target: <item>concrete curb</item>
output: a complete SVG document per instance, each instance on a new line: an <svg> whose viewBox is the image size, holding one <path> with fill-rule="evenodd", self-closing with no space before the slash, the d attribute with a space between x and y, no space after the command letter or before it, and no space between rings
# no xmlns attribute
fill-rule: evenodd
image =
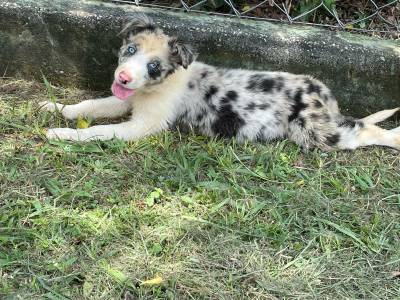
<svg viewBox="0 0 400 300"><path fill-rule="evenodd" d="M128 5L118 5L78 0L3 0L0 4L0 75L19 76L41 80L42 73L53 83L99 90L109 89L114 68L116 64L116 52L120 45L120 40L117 36L123 19L138 10L148 13L167 33L177 35L194 45L200 54L198 60L217 65L255 69L280 70L297 73L311 74L326 83L333 91L343 108L352 111L351 115L362 115L382 109L400 106L400 42L382 40L341 32L334 32L319 28L270 23L202 15L178 13L162 10L146 9Z"/></svg>

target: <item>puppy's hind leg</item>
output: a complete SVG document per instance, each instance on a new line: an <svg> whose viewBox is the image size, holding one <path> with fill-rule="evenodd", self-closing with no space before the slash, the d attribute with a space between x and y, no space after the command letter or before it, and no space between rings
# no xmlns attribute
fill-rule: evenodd
<svg viewBox="0 0 400 300"><path fill-rule="evenodd" d="M349 122L338 121L338 130L340 133L341 138L338 147L344 149L355 149L355 148L373 145L377 145L391 147L400 150L400 127L391 130L387 130L373 124L381 122L388 118L397 112L400 108L394 108L396 109L383 110L358 120L353 120Z"/></svg>
<svg viewBox="0 0 400 300"><path fill-rule="evenodd" d="M359 128L345 128L339 127L340 137L340 141L337 146L338 148L343 149L355 149L359 147L362 147L374 145L386 146L400 150L400 127L392 130L387 130L375 125L369 124L365 124L360 122Z"/></svg>

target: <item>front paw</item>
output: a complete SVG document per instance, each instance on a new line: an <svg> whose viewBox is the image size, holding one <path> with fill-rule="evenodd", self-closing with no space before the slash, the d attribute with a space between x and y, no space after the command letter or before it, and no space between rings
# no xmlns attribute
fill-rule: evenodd
<svg viewBox="0 0 400 300"><path fill-rule="evenodd" d="M41 111L46 111L50 112L61 111L64 107L65 105L57 103L56 103L49 101L43 101L38 104L40 112Z"/></svg>
<svg viewBox="0 0 400 300"><path fill-rule="evenodd" d="M51 140L64 140L79 141L79 139L80 141L78 132L76 129L66 128L51 128L53 129L49 129L46 134L46 137Z"/></svg>

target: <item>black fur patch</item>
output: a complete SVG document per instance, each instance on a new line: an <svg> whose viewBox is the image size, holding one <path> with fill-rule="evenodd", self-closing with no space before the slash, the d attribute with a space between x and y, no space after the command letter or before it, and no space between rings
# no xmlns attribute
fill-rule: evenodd
<svg viewBox="0 0 400 300"><path fill-rule="evenodd" d="M205 94L204 99L205 101L212 110L216 110L216 109L215 105L211 102L211 98L216 94L218 93L219 89L215 86L211 85L208 90Z"/></svg>
<svg viewBox="0 0 400 300"><path fill-rule="evenodd" d="M157 28L154 24L147 24L147 25L140 27L139 27L134 31L135 33L136 34L140 32L148 31L153 32L155 32Z"/></svg>
<svg viewBox="0 0 400 300"><path fill-rule="evenodd" d="M312 113L311 112L310 117L315 120L320 120L321 122L321 120L325 122L329 122L330 120L330 116L328 114L324 113L322 114Z"/></svg>
<svg viewBox="0 0 400 300"><path fill-rule="evenodd" d="M204 70L201 74L201 78L203 79L207 77L208 73L207 69L205 72Z"/></svg>
<svg viewBox="0 0 400 300"><path fill-rule="evenodd" d="M248 83L247 89L252 90L254 90L258 85L260 81L263 77L262 75L258 74L253 74L255 75L251 75Z"/></svg>
<svg viewBox="0 0 400 300"><path fill-rule="evenodd" d="M260 129L257 133L256 137L256 141L261 142L265 140L265 134L264 134L266 126L264 125L262 125L262 127Z"/></svg>
<svg viewBox="0 0 400 300"><path fill-rule="evenodd" d="M205 95L204 98L207 103L209 103L212 97L213 96L218 92L218 88L215 86L211 85Z"/></svg>
<svg viewBox="0 0 400 300"><path fill-rule="evenodd" d="M306 123L306 121L303 117L299 117L298 120L298 124L302 127L304 128Z"/></svg>
<svg viewBox="0 0 400 300"><path fill-rule="evenodd" d="M284 78L280 76L279 75L276 79L276 85L275 87L278 92L280 92L284 86L285 84Z"/></svg>
<svg viewBox="0 0 400 300"><path fill-rule="evenodd" d="M254 102L250 102L246 107L244 107L245 110L254 111L256 109L265 110L270 107L270 104L266 103L260 104L255 104Z"/></svg>
<svg viewBox="0 0 400 300"><path fill-rule="evenodd" d="M314 104L315 108L321 108L322 107L322 103L318 100L316 100L318 99L314 100Z"/></svg>
<svg viewBox="0 0 400 300"><path fill-rule="evenodd" d="M321 92L321 88L320 86L316 84L311 82L308 86L307 94L308 92L308 94L315 93L319 94Z"/></svg>
<svg viewBox="0 0 400 300"><path fill-rule="evenodd" d="M265 78L265 76L261 74L256 74L251 76L250 75L250 79L248 83L247 89L249 90L253 90L260 91L266 93L268 93L272 91L272 90L276 85L276 83L274 79L270 78Z"/></svg>
<svg viewBox="0 0 400 300"><path fill-rule="evenodd" d="M206 109L202 108L200 112L196 115L196 120L197 122L201 122L203 120L207 113Z"/></svg>
<svg viewBox="0 0 400 300"><path fill-rule="evenodd" d="M240 128L245 125L245 121L235 112L232 109L231 104L226 104L221 107L218 111L216 121L212 125L212 129L215 134L222 137L227 137L227 138L235 136Z"/></svg>
<svg viewBox="0 0 400 300"><path fill-rule="evenodd" d="M362 129L364 126L363 122L353 119L355 118L350 117L346 117L338 123L338 126L341 127L353 128L357 125L359 125Z"/></svg>
<svg viewBox="0 0 400 300"><path fill-rule="evenodd" d="M271 106L267 103L264 103L257 106L260 110L265 110Z"/></svg>
<svg viewBox="0 0 400 300"><path fill-rule="evenodd" d="M289 122L293 121L295 119L299 116L299 113L303 110L308 107L308 105L302 102L302 100L303 92L304 92L300 87L296 92L293 98L292 112L289 116L288 118Z"/></svg>
<svg viewBox="0 0 400 300"><path fill-rule="evenodd" d="M157 28L154 24L145 24L147 25L138 26L130 30L126 31L126 35L127 37L136 35L138 34L146 31L150 32L154 32L158 29Z"/></svg>
<svg viewBox="0 0 400 300"><path fill-rule="evenodd" d="M331 134L326 137L326 144L329 146L333 146L337 144L338 143L340 139L340 135L338 134Z"/></svg>
<svg viewBox="0 0 400 300"><path fill-rule="evenodd" d="M271 92L275 85L275 81L272 79L265 79L261 81L260 85L260 89L264 92L266 93Z"/></svg>
<svg viewBox="0 0 400 300"><path fill-rule="evenodd" d="M245 108L245 110L253 111L255 109L256 105L254 102L252 102L248 104Z"/></svg>
<svg viewBox="0 0 400 300"><path fill-rule="evenodd" d="M237 100L238 96L237 92L235 91L228 91L224 97L222 98L221 99L221 103L225 104L231 102L235 102Z"/></svg>
<svg viewBox="0 0 400 300"><path fill-rule="evenodd" d="M194 83L190 81L188 84L188 88L191 89L193 89L195 87Z"/></svg>

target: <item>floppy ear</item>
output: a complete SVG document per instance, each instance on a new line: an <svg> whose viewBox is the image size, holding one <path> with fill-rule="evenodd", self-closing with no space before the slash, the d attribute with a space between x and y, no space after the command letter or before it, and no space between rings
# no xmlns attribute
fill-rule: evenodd
<svg viewBox="0 0 400 300"><path fill-rule="evenodd" d="M169 40L170 54L170 61L175 65L180 65L186 69L193 61L194 60L196 55L195 54L191 46L180 41L175 37L174 37Z"/></svg>
<svg viewBox="0 0 400 300"><path fill-rule="evenodd" d="M146 15L142 13L137 13L128 17L124 23L125 23L122 28L122 29L118 35L122 35L125 39L131 35L135 35L141 32L146 31L155 31L158 29L155 23L151 18Z"/></svg>

